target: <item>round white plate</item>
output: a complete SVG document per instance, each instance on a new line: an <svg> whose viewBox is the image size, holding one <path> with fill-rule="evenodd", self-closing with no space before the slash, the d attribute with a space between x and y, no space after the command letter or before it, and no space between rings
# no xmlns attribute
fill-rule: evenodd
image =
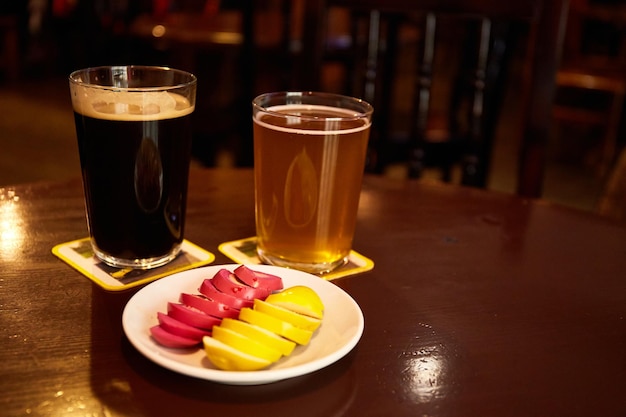
<svg viewBox="0 0 626 417"><path fill-rule="evenodd" d="M362 312L358 305L349 295L336 285L310 274L294 270L264 265L251 265L251 269L273 274L281 277L285 288L303 284L313 289L321 298L325 307L324 320L307 346L297 346L289 357L285 357L263 370L247 372L225 371L215 368L206 357L202 348L186 349L173 349L163 347L152 339L149 328L158 323L157 312L167 312L167 302L177 302L181 292L198 293L198 289L204 279L213 277L219 269L225 268L231 271L239 265L216 265L182 272L163 278L148 285L139 291L130 299L125 307L122 318L123 329L130 341L141 353L154 362L168 369L190 376L226 384L243 385L264 384L307 374L330 365L349 353L358 342L363 332L364 320Z"/></svg>

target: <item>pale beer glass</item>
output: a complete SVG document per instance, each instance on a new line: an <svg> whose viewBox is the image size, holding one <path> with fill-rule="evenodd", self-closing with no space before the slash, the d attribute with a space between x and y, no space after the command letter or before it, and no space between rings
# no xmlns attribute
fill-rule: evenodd
<svg viewBox="0 0 626 417"><path fill-rule="evenodd" d="M327 273L346 263L352 246L373 109L371 105L359 99L335 94L312 92L277 92L260 95L253 102L254 156L257 252L262 262L318 274Z"/></svg>
<svg viewBox="0 0 626 417"><path fill-rule="evenodd" d="M84 69L73 72L69 78L84 188L88 228L94 253L100 260L113 267L145 269L161 266L174 259L180 250L184 235L188 175L192 140L191 117L195 107L196 78L193 74L165 67L135 66L111 66Z"/></svg>

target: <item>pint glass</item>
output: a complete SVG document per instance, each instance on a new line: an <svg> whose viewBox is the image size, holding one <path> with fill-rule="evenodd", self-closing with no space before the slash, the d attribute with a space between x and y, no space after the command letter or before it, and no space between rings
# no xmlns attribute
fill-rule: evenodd
<svg viewBox="0 0 626 417"><path fill-rule="evenodd" d="M188 174L192 141L191 116L195 106L196 76L186 72L162 67L136 66L112 66L85 69L73 72L69 78L84 188L88 227L93 249L96 256L111 266L144 269L160 266L175 258L180 249L184 233Z"/></svg>
<svg viewBox="0 0 626 417"><path fill-rule="evenodd" d="M261 95L253 100L254 157L257 246L258 256L266 263L288 267L318 274L326 273L345 263L351 250L373 108L367 103L358 99L334 94L310 92L280 92Z"/></svg>

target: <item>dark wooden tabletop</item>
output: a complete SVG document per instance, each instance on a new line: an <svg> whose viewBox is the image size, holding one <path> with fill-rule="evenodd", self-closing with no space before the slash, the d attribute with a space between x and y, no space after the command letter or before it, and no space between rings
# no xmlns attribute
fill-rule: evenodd
<svg viewBox="0 0 626 417"><path fill-rule="evenodd" d="M15 416L421 416L626 416L626 228L593 215L548 204L480 190L371 177L364 180L354 248L376 262L371 272L332 281L357 300L365 316L364 336L353 351L335 364L309 375L261 386L228 386L177 374L148 361L127 340L121 328L121 313L126 302L137 290L106 292L53 255L50 250L55 244L87 236L81 179L60 183L43 183L0 188L0 235L1 341L0 415ZM214 264L233 263L216 249L220 243L254 235L253 178L249 170L196 170L191 173L186 238L217 255Z"/></svg>

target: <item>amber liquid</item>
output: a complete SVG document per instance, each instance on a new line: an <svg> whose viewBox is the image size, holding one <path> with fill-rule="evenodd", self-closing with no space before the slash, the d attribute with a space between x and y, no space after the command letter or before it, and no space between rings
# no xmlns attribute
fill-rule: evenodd
<svg viewBox="0 0 626 417"><path fill-rule="evenodd" d="M369 133L369 121L363 120L305 122L297 117L284 117L258 112L254 121L255 182L256 186L256 223L258 242L258 252L262 259L271 263L319 273L328 272L335 266L344 262L351 250ZM323 107L316 109L285 106L284 111L319 117L345 117L346 113L338 109Z"/></svg>

